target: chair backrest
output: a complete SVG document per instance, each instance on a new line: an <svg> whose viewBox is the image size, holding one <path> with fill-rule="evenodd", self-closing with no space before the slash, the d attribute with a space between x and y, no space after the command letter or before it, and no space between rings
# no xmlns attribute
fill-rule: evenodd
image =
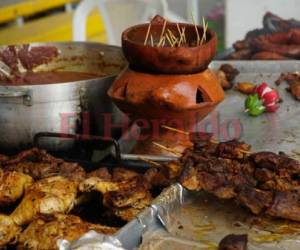
<svg viewBox="0 0 300 250"><path fill-rule="evenodd" d="M86 20L92 10L98 9L103 20L105 26L109 44L119 45L122 31L128 27L139 23L149 21L154 15L159 14L165 17L168 7L166 0L83 0L78 6L74 13L73 22L73 41L86 41Z"/></svg>
<svg viewBox="0 0 300 250"><path fill-rule="evenodd" d="M106 31L109 44L120 45L121 41L121 35L123 30L135 24L150 21L152 17L158 14L172 21L182 22L186 22L186 20L174 12L170 11L167 0L83 0L76 8L73 19L73 41L86 41L86 20L91 11L95 9L98 9L103 20Z"/></svg>

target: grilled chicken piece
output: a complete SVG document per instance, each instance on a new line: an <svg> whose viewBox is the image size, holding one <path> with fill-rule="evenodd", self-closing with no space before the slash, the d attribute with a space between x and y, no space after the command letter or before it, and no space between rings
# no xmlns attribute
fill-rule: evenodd
<svg viewBox="0 0 300 250"><path fill-rule="evenodd" d="M9 216L0 214L0 249L4 248L7 244L15 242L22 229L22 228L16 225L13 220Z"/></svg>
<svg viewBox="0 0 300 250"><path fill-rule="evenodd" d="M94 190L99 192L103 194L103 205L111 209L115 215L120 217L126 221L131 219L144 208L152 202L152 196L150 192L150 184L148 183L146 178L140 175L133 177L133 174L125 170L119 174L117 180L120 177L124 178L124 172L129 180L118 181L111 181L103 180L98 177L91 177L83 181L80 185L80 191L84 192L88 192Z"/></svg>
<svg viewBox="0 0 300 250"><path fill-rule="evenodd" d="M109 227L101 225L93 224L83 221L79 217L72 215L57 214L52 218L39 218L33 221L21 234L18 240L17 250L21 250L26 249L45 250L49 250L58 249L57 244L58 239L64 239L70 241L76 240L80 237L85 233L91 230L101 233L108 234L114 234L118 229L113 227Z"/></svg>
<svg viewBox="0 0 300 250"><path fill-rule="evenodd" d="M134 171L123 168L114 168L113 171L112 180L116 182L125 181L131 180L137 177L138 176L140 176L140 174Z"/></svg>
<svg viewBox="0 0 300 250"><path fill-rule="evenodd" d="M87 178L94 177L96 177L106 181L110 181L112 180L112 176L106 167L100 167L102 168L98 168L98 169L87 174Z"/></svg>
<svg viewBox="0 0 300 250"><path fill-rule="evenodd" d="M22 173L29 175L36 180L37 180L53 176L61 176L75 180L83 180L85 177L85 172L83 168L79 164L75 163L71 163L65 162L61 159L56 158L48 154L43 150L34 148L30 150L24 151L11 158L7 160L2 162L2 165L5 170L21 172Z"/></svg>
<svg viewBox="0 0 300 250"><path fill-rule="evenodd" d="M4 207L12 204L22 197L25 190L30 184L32 184L33 180L31 177L22 173L16 172L4 171L0 168L0 207Z"/></svg>
<svg viewBox="0 0 300 250"><path fill-rule="evenodd" d="M247 250L248 236L246 235L237 235L231 234L224 237L219 244L219 246L218 250Z"/></svg>
<svg viewBox="0 0 300 250"><path fill-rule="evenodd" d="M29 187L26 191L24 197L21 202L13 212L10 216L17 225L24 225L29 223L37 216L41 214L44 215L49 215L60 212L65 213L69 212L75 204L78 186L78 183L60 176L50 177L36 182Z"/></svg>

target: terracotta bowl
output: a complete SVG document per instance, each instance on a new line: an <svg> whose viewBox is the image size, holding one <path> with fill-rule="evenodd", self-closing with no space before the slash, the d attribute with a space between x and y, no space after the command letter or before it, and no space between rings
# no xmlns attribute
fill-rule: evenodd
<svg viewBox="0 0 300 250"><path fill-rule="evenodd" d="M168 45L163 47L152 46L150 36L146 45L144 43L149 25L150 24L141 24L129 28L122 33L122 46L124 54L133 69L144 72L168 74L188 74L200 72L206 69L208 65L212 60L216 52L217 38L216 33L208 29L207 32L207 40L202 45L198 46L193 45L189 46L172 47ZM192 24L179 23L180 28L185 27L186 41L192 44L197 40L197 36L194 25ZM157 44L160 38L163 27L163 22L152 21L151 26L150 33L152 36L155 44ZM180 37L176 23L167 22L165 30L170 29L177 39ZM203 31L203 26L197 26L200 37L202 37Z"/></svg>
<svg viewBox="0 0 300 250"><path fill-rule="evenodd" d="M155 120L161 123L170 121L171 119L175 119L179 122L187 122L194 124L205 117L208 114L224 99L224 93L216 76L212 71L208 69L201 73L186 75L156 75L134 71L130 69L126 69L117 78L109 90L108 94L123 113L131 114L131 118L140 119Z"/></svg>

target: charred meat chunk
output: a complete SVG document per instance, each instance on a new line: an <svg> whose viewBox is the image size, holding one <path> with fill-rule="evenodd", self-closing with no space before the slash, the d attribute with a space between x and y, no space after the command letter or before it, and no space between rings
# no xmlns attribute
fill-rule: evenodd
<svg viewBox="0 0 300 250"><path fill-rule="evenodd" d="M242 235L237 235L231 234L226 236L220 241L218 250L247 250L248 237L246 234Z"/></svg>

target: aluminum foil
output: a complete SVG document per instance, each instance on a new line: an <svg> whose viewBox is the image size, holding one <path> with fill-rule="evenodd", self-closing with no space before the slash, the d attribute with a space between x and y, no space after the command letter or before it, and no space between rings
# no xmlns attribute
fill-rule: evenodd
<svg viewBox="0 0 300 250"><path fill-rule="evenodd" d="M265 217L258 217L253 215L249 212L230 201L221 201L213 196L203 192L192 192L184 190L178 183L166 191L157 201L153 206L157 212L155 215L161 222L160 226L144 232L142 243L138 249L145 250L154 250L161 249L167 250L186 249L204 249L209 250L218 249L218 245L221 239L229 234L248 234L249 241L248 246L248 250L298 250L300 245L300 224L289 221L273 219Z"/></svg>
<svg viewBox="0 0 300 250"><path fill-rule="evenodd" d="M93 250L125 250L122 246L119 240L112 236L108 236L106 235L100 234L94 231L90 231L76 241L70 242L66 240L59 240L57 243L59 249L62 250L88 250L86 249Z"/></svg>

